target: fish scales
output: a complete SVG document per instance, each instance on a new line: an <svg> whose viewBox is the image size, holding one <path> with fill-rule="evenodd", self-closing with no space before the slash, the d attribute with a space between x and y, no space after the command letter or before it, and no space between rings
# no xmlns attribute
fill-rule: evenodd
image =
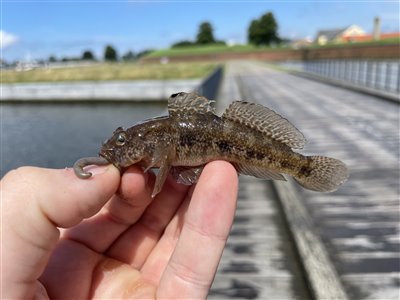
<svg viewBox="0 0 400 300"><path fill-rule="evenodd" d="M153 192L153 197L160 191L168 174L172 174L179 183L192 184L197 181L205 164L213 160L225 160L231 162L240 173L266 179L285 180L284 174L291 176L303 187L312 190L324 192L333 191L346 181L348 174L346 166L337 159L320 156L305 156L291 149L302 148L305 142L304 136L290 122L271 110L258 104L240 101L233 102L221 117L217 116L209 100L194 93L182 93L172 94L168 102L169 115L148 120L126 129L117 128L112 137L104 143L99 153L100 157L113 164L121 170L135 164L142 166L146 171L152 168L159 168ZM82 168L82 162L90 162L90 157L77 161L75 170L78 176L88 178ZM100 158L95 158L96 163Z"/></svg>
<svg viewBox="0 0 400 300"><path fill-rule="evenodd" d="M303 167L306 157L293 152L290 153L290 148L269 138L265 138L260 132L251 129L242 124L238 124L228 120L223 120L219 117L214 115L189 115L185 121L181 120L177 123L183 124L175 133L179 137L176 143L177 160L176 165L182 164L195 166L206 163L212 159L218 159L227 160L233 163L238 163L242 162L254 165L273 169L287 173L295 173ZM204 124L210 124L205 127Z"/></svg>

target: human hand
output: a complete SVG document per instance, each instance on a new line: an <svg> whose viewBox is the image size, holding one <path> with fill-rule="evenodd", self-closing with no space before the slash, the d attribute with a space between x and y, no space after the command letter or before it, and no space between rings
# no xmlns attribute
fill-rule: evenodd
<svg viewBox="0 0 400 300"><path fill-rule="evenodd" d="M144 174L140 168L133 166L121 176L114 166L94 167L90 170L94 175L90 180L82 180L76 177L72 169L59 170L25 167L9 173L1 180L2 206L2 237L1 298L65 298L72 299L105 298L188 298L197 299L206 297L214 276L233 221L237 194L237 173L230 163L215 160L205 167L197 185L192 188L175 183L171 178L167 180L161 192L152 200L151 195L154 179L154 174Z"/></svg>

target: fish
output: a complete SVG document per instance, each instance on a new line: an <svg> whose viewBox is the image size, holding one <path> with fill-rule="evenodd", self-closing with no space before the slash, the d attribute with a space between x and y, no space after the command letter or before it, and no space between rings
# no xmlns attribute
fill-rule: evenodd
<svg viewBox="0 0 400 300"><path fill-rule="evenodd" d="M245 101L233 101L221 116L216 115L213 101L195 93L180 92L171 95L168 101L168 115L146 120L126 129L120 127L116 129L111 137L103 143L98 156L79 159L74 165L75 174L81 178L89 178L92 174L83 169L86 165L93 164L103 165L111 163L121 171L134 164L141 166L145 172L154 168L159 168L152 194L153 198L160 192L167 177L170 172L178 183L189 185L196 183L205 165L212 160L224 160L230 162L240 174L249 175L262 179L279 180L286 180L285 176L290 176L305 189L320 192L331 192L337 190L348 178L347 166L340 160L324 156L306 156L294 151L303 148L306 142L304 135L286 119L274 111L262 105Z"/></svg>

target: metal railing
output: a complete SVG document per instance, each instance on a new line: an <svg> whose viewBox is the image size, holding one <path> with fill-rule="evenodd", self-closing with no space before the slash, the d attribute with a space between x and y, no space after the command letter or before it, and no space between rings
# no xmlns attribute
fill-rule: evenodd
<svg viewBox="0 0 400 300"><path fill-rule="evenodd" d="M331 79L337 80L358 86L360 86L393 94L400 94L400 64L399 60L345 60L331 59L329 60L320 60L297 62L290 62L284 64L285 67Z"/></svg>
<svg viewBox="0 0 400 300"><path fill-rule="evenodd" d="M370 88L391 92L400 93L400 65L398 61L381 61L359 60L323 60L320 61L305 62L305 71L318 74L327 77L341 80Z"/></svg>

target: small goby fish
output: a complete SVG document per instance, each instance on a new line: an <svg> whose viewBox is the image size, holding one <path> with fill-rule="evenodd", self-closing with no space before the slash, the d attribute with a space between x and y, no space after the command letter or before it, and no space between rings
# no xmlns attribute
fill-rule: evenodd
<svg viewBox="0 0 400 300"><path fill-rule="evenodd" d="M77 177L88 178L92 175L82 168L91 164L101 165L111 163L121 170L137 163L147 171L152 168L159 168L152 196L156 196L160 191L170 171L178 183L191 185L197 181L205 164L214 160L225 160L231 162L239 173L265 179L285 180L284 174L291 176L303 187L310 190L322 192L335 191L348 177L348 172L344 163L336 159L323 156L305 156L292 150L302 148L306 141L302 133L287 120L271 110L261 105L242 101L236 101L230 104L221 117L217 116L210 100L194 93L180 93L172 94L168 101L168 116L154 118L135 125L125 130L120 127L116 129L111 138L103 144L98 157L82 158L75 163L74 168Z"/></svg>

